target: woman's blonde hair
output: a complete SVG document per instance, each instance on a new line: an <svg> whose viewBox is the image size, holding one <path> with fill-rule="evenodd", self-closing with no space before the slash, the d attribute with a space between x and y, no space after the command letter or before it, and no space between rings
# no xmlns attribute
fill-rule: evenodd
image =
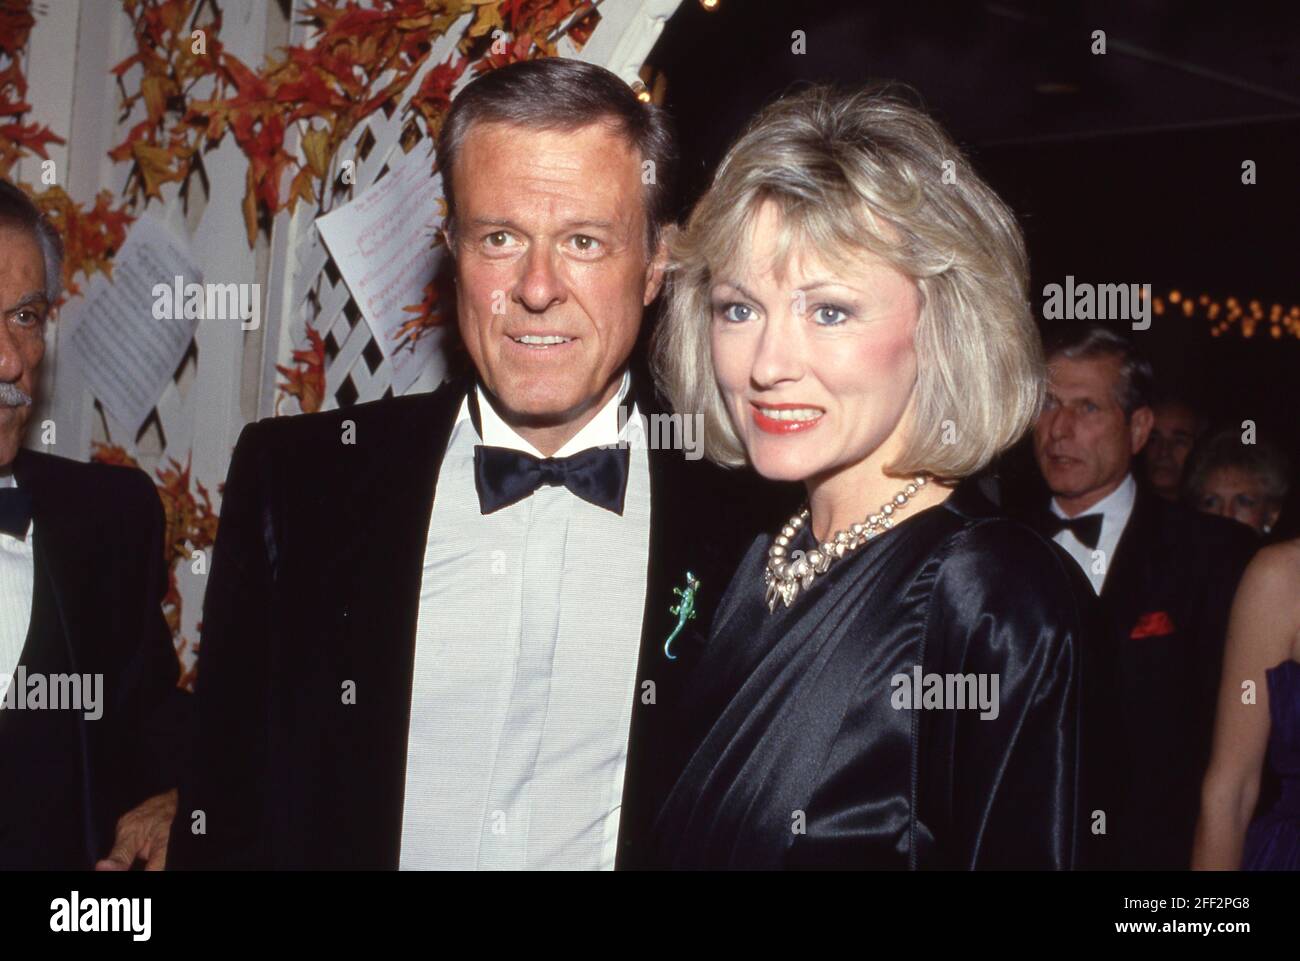
<svg viewBox="0 0 1300 961"><path fill-rule="evenodd" d="M1028 264L1022 236L1012 212L979 176L935 120L903 99L907 88L879 84L853 93L819 86L786 97L765 108L727 154L684 228L672 236L667 300L651 352L655 378L676 412L703 415L705 456L732 467L746 463L745 450L731 422L714 377L710 343L712 278L738 264L747 255L742 247L759 208L772 201L780 212L782 258L803 244L831 263L844 264L855 250L874 253L914 280L920 293L920 314L914 338L918 369L909 437L889 474L957 479L977 472L1024 434L1039 412L1045 387L1041 344L1027 300Z"/></svg>

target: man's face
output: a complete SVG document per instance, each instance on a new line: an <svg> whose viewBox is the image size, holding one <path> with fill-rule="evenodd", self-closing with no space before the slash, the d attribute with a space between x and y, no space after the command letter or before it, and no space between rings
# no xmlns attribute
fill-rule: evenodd
<svg viewBox="0 0 1300 961"><path fill-rule="evenodd" d="M11 464L20 446L31 411L39 365L44 355L44 330L49 308L45 293L46 285L44 261L39 245L29 232L20 228L0 227L0 468Z"/></svg>
<svg viewBox="0 0 1300 961"><path fill-rule="evenodd" d="M1121 360L1114 356L1068 359L1058 355L1050 359L1047 401L1035 427L1035 454L1044 478L1063 510L1078 512L1102 499L1119 485L1130 468L1131 458L1142 448L1150 431L1152 416L1150 409L1142 406L1127 419L1116 395L1121 382Z"/></svg>
<svg viewBox="0 0 1300 961"><path fill-rule="evenodd" d="M1187 457L1196 439L1196 414L1183 405L1176 403L1165 403L1153 407L1154 423L1144 456L1148 479L1153 487L1164 496L1171 498L1176 497Z"/></svg>
<svg viewBox="0 0 1300 961"><path fill-rule="evenodd" d="M455 236L451 238L456 263L459 327L463 341L485 386L497 399L505 417L517 426L545 428L579 425L614 394L638 332L644 307L656 297L662 277L662 259L652 261L646 250L646 214L639 156L620 134L600 123L570 131L535 130L508 124L484 123L471 126L455 165Z"/></svg>

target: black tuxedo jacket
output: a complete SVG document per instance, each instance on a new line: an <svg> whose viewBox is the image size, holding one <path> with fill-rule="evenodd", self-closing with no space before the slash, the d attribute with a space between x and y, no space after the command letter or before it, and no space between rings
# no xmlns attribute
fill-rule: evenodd
<svg viewBox="0 0 1300 961"><path fill-rule="evenodd" d="M100 718L86 719L84 711L0 711L0 766L6 773L0 795L0 832L11 840L0 853L0 864L25 857L30 867L90 867L109 852L117 818L144 799L177 786L188 725L189 696L177 688L180 667L160 605L167 588L164 549L164 515L154 484L139 470L80 462L20 449L13 468L18 485L32 496L35 588L30 628L20 663L30 672L103 675ZM71 790L47 796L37 811L29 803L36 793L56 783ZM42 851L63 851L56 863L42 861Z"/></svg>
<svg viewBox="0 0 1300 961"><path fill-rule="evenodd" d="M239 441L230 467L204 611L204 630L197 685L198 719L194 776L183 788L168 859L172 867L395 869L398 865L416 625L425 542L442 457L469 382L451 380L437 391L247 426ZM676 451L650 450L651 522L646 601L620 823L618 866L644 865L649 828L679 766L676 694L707 634L712 610L756 530L776 525L791 496L763 496L755 481ZM669 612L688 569L700 577L699 617L674 645L677 660L666 659L662 648L676 620ZM635 397L642 413L655 407L644 390ZM343 703L344 683L355 685L355 704ZM203 811L204 833L195 833L194 811ZM356 443L340 442L350 421ZM647 703L645 681L653 681L653 703Z"/></svg>
<svg viewBox="0 0 1300 961"><path fill-rule="evenodd" d="M1094 783L1106 816L1106 833L1088 838L1088 866L1125 869L1187 869L1200 801L1200 788L1208 758L1229 612L1237 585L1255 547L1256 539L1246 526L1162 500L1139 483L1133 510L1112 556L1098 605L1103 629L1085 694L1097 754L1091 767L1105 783Z"/></svg>

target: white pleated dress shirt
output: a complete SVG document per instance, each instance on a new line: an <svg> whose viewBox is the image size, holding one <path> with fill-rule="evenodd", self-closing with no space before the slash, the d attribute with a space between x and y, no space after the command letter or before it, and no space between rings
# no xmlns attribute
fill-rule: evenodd
<svg viewBox="0 0 1300 961"><path fill-rule="evenodd" d="M623 516L581 500L563 487L545 486L521 501L484 516L474 484L474 447L480 443L541 454L504 423L480 392L481 442L463 402L441 466L427 535L417 627L399 868L404 869L613 869L646 589L651 505L647 451L633 444ZM623 440L617 410L629 387L626 377L619 393L555 457Z"/></svg>
<svg viewBox="0 0 1300 961"><path fill-rule="evenodd" d="M21 657L29 629L32 610L34 584L33 525L29 524L25 539L19 539L0 532L0 699L4 696ZM12 474L0 475L0 488L17 487Z"/></svg>
<svg viewBox="0 0 1300 961"><path fill-rule="evenodd" d="M1136 495L1136 482L1129 473L1115 490L1078 516L1101 513L1103 517L1097 548L1091 548L1078 539L1072 531L1064 528L1053 539L1072 556L1089 578L1096 593L1100 596L1118 544L1132 511ZM1068 517L1053 498L1050 506L1053 513L1060 517ZM1094 559L1094 550L1101 552L1101 557Z"/></svg>

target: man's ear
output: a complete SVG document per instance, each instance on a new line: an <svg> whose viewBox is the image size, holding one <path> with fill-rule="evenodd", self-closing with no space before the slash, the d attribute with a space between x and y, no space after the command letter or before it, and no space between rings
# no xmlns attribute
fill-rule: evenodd
<svg viewBox="0 0 1300 961"><path fill-rule="evenodd" d="M657 297L662 287L668 263L668 253L669 241L677 229L676 225L665 225L661 230L657 247L652 256L647 274L643 300L644 306L649 306Z"/></svg>
<svg viewBox="0 0 1300 961"><path fill-rule="evenodd" d="M1146 444L1154 425L1154 414L1150 407L1143 406L1136 409L1129 419L1131 453L1135 455L1141 451Z"/></svg>

